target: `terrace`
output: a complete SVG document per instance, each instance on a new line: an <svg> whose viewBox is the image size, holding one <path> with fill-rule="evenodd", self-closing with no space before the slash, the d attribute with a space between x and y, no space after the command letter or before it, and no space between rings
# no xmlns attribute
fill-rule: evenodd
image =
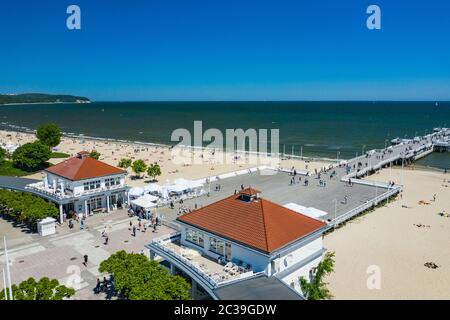
<svg viewBox="0 0 450 320"><path fill-rule="evenodd" d="M24 188L35 193L42 195L59 200L65 200L87 195L93 195L107 191L120 190L126 188L125 186L121 185L114 185L106 187L99 188L91 190L85 190L81 192L75 193L69 189L65 189L64 192L61 192L61 188L54 189L51 185L46 186L43 181L29 184Z"/></svg>
<svg viewBox="0 0 450 320"><path fill-rule="evenodd" d="M158 255L173 263L180 269L192 277L197 279L209 288L213 289L223 285L232 283L260 275L262 272L254 272L249 264L239 261L221 263L203 254L199 251L195 249L186 247L180 244L181 233L177 232L154 240L146 247Z"/></svg>

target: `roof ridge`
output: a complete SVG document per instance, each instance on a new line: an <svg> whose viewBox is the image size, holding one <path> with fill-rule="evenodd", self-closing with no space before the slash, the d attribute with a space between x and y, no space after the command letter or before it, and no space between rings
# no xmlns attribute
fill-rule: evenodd
<svg viewBox="0 0 450 320"><path fill-rule="evenodd" d="M203 206L199 208L195 209L192 211L179 216L176 220L183 217L190 216L190 215L199 211L207 208L213 205L227 200L231 198L237 195L232 195L227 197L211 203L205 206Z"/></svg>
<svg viewBox="0 0 450 320"><path fill-rule="evenodd" d="M261 198L257 200L259 200L260 201L262 216L264 231L264 236L266 244L266 250L269 252L268 232L267 230L266 223L265 211L264 207L263 202L265 202L265 199Z"/></svg>

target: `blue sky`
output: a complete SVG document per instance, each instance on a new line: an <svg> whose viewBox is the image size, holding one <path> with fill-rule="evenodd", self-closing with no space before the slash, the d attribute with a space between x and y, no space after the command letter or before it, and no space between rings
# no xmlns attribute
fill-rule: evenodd
<svg viewBox="0 0 450 320"><path fill-rule="evenodd" d="M318 0L314 1L256 0L139 0L118 1L82 0L34 1L16 0L0 2L0 93L37 92L66 93L86 96L96 100L450 100L450 2L446 0L373 0ZM382 29L373 31L366 29L366 8L371 4L380 5L382 13ZM66 7L75 3L81 7L81 30L70 31L66 27Z"/></svg>

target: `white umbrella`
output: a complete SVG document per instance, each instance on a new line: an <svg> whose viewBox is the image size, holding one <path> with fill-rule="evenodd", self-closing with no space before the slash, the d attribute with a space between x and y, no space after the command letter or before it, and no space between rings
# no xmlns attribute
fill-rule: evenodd
<svg viewBox="0 0 450 320"><path fill-rule="evenodd" d="M152 208L158 205L153 201L159 200L157 199L159 198L148 194L146 194L136 199L131 201L131 204L137 206L146 209Z"/></svg>

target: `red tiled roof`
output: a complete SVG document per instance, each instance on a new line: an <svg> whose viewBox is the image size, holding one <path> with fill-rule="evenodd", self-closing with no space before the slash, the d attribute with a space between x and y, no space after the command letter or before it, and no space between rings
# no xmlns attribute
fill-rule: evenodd
<svg viewBox="0 0 450 320"><path fill-rule="evenodd" d="M46 169L45 171L49 172L73 181L93 178L116 174L126 173L125 171L105 163L97 160L88 156L76 156L63 161L57 164Z"/></svg>
<svg viewBox="0 0 450 320"><path fill-rule="evenodd" d="M239 195L234 195L194 211L178 217L177 220L214 234L248 246L264 252L269 253L311 233L327 225L323 222L296 212L264 199L260 199L249 202L242 201Z"/></svg>

